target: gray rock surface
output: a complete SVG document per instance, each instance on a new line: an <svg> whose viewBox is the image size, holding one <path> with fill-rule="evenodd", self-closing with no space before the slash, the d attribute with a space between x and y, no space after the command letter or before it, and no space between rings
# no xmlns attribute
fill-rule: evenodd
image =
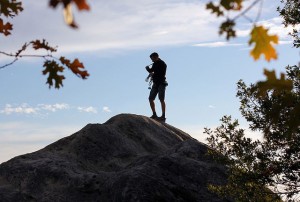
<svg viewBox="0 0 300 202"><path fill-rule="evenodd" d="M207 147L184 132L167 124L158 122L143 116L128 114L121 114L112 118L103 124L89 124L79 131L72 135L64 138L36 152L16 157L0 165L0 202L11 201L16 202L23 201L54 202L62 201L82 202L86 201L113 202L170 202L177 202L182 201L191 202L196 201L210 202L225 201L208 191L207 187L208 183L224 183L226 179L226 174L224 166L215 163L206 155Z"/></svg>

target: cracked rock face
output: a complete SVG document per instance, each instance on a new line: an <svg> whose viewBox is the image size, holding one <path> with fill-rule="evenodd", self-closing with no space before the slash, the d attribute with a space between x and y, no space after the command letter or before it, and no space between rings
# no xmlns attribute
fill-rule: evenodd
<svg viewBox="0 0 300 202"><path fill-rule="evenodd" d="M210 157L206 155L207 147L179 129L164 123L163 124L143 116L128 114L121 114L112 118L103 124L89 124L79 131L72 135L59 140L36 152L16 157L0 165L0 201L10 201L14 202L25 201L51 202L60 201L82 202L86 201L113 202L151 202L169 202L183 201L190 202L209 201L214 202L227 200L219 198L214 194L208 191L207 187L208 183L223 184L226 180L226 171L224 167L213 162Z"/></svg>

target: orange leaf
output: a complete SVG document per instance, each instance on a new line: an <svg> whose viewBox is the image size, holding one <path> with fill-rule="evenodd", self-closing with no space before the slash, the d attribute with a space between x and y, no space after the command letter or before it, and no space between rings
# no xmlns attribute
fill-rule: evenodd
<svg viewBox="0 0 300 202"><path fill-rule="evenodd" d="M50 46L48 44L44 38L42 41L42 42L39 40L32 41L29 43L32 43L32 45L35 50L39 49L43 49L47 50L51 52L56 52L57 50L57 49Z"/></svg>
<svg viewBox="0 0 300 202"><path fill-rule="evenodd" d="M270 35L266 32L268 32L268 29L266 29L262 26L254 26L254 27L251 32L251 37L248 43L249 43L250 46L253 43L255 43L255 45L253 49L252 49L250 53L252 57L256 60L259 59L261 54L264 54L265 56L265 60L269 61L272 59L277 59L277 55L276 51L273 46L273 44L278 44L278 36L276 35Z"/></svg>
<svg viewBox="0 0 300 202"><path fill-rule="evenodd" d="M79 10L89 10L90 8L88 4L87 4L85 0L73 0L74 2L77 6Z"/></svg>
<svg viewBox="0 0 300 202"><path fill-rule="evenodd" d="M4 24L3 20L0 18L0 33L2 33L6 36L11 34L11 32L10 32L13 28L12 29L12 24L8 23L8 22Z"/></svg>
<svg viewBox="0 0 300 202"><path fill-rule="evenodd" d="M80 69L84 69L84 67L83 63L82 63L77 59L75 59L71 64L70 60L66 59L63 57L60 58L61 63L65 65L75 74L83 79L86 79L89 75L89 74L85 69L84 71Z"/></svg>

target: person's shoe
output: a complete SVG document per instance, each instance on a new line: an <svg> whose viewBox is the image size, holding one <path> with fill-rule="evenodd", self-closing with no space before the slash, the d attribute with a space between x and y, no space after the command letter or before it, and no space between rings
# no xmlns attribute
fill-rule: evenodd
<svg viewBox="0 0 300 202"><path fill-rule="evenodd" d="M155 114L154 114L149 118L156 119L159 117Z"/></svg>
<svg viewBox="0 0 300 202"><path fill-rule="evenodd" d="M162 116L157 118L159 119L157 120L165 122L166 120L165 116Z"/></svg>

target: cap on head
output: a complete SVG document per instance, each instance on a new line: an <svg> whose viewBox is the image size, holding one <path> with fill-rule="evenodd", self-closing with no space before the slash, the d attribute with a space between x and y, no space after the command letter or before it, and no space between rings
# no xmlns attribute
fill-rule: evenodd
<svg viewBox="0 0 300 202"><path fill-rule="evenodd" d="M154 52L150 55L150 58L158 58L159 57L158 53Z"/></svg>

